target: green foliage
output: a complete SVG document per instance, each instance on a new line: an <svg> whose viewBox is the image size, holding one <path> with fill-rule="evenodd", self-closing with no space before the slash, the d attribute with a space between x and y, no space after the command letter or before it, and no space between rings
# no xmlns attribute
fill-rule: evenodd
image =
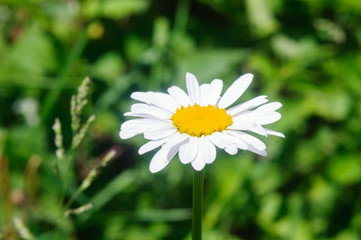
<svg viewBox="0 0 361 240"><path fill-rule="evenodd" d="M215 162L205 168L203 239L296 239L347 240L358 239L361 234L361 123L361 52L361 2L353 0L333 1L313 0L281 1L251 0L183 0L177 1L119 0L17 1L5 0L0 3L0 140L0 239L13 239L26 238L51 239L191 239L192 168L174 159L164 171L152 175L147 169L153 153L138 156L137 148L146 141L141 136L123 142L118 138L119 126L126 119L122 116L133 102L129 97L132 91L163 91L174 84L185 88L185 71L193 72L202 84L216 78L224 79L226 87L242 73L250 72L256 74L253 83L241 100L245 100L259 94L267 94L271 100L283 102L282 119L271 127L285 134L285 140L273 137L261 138L267 145L268 157L261 158L247 152L229 156L219 151ZM88 90L88 104L83 106L85 96L73 103L73 115L69 113L71 98L85 76L90 76L92 83ZM59 131L62 144L55 144L52 127L56 118L62 123ZM75 105L80 106L84 116L98 116L83 126ZM59 155L69 164L69 178L54 162L60 163ZM110 153L115 155L115 160L102 164ZM75 149L70 151L74 135L79 136L73 144ZM64 179L69 183L64 189Z"/></svg>

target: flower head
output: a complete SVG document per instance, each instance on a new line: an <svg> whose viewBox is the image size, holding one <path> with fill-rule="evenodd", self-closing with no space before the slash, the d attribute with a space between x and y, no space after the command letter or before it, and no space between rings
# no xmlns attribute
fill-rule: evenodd
<svg viewBox="0 0 361 240"><path fill-rule="evenodd" d="M163 169L178 152L180 161L184 164L190 163L196 171L202 170L206 164L212 163L216 157L216 147L223 149L232 156L237 153L238 149L251 151L262 156L266 156L266 145L257 138L249 134L250 132L265 136L272 135L284 137L283 134L263 127L263 126L277 121L281 118L281 114L276 111L283 105L278 102L267 103L266 96L262 95L234 106L230 107L244 92L252 82L253 74L242 75L230 86L222 96L223 81L218 79L213 80L210 84L199 84L195 76L187 72L186 77L187 93L178 87L174 86L168 89L168 94L159 92L134 92L130 97L144 103L136 103L131 106L131 111L124 115L138 118L126 121L121 125L120 138L125 139L141 134L149 141L139 149L139 155L160 147L158 151L153 157L150 164L150 171L154 173Z"/></svg>

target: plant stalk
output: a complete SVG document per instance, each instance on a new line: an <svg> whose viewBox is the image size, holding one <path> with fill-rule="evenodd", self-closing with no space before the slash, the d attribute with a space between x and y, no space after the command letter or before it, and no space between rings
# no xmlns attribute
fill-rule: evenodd
<svg viewBox="0 0 361 240"><path fill-rule="evenodd" d="M201 240L202 238L202 215L203 195L204 175L204 171L202 170L200 171L196 171L194 172L193 183L193 198L192 219L192 240Z"/></svg>

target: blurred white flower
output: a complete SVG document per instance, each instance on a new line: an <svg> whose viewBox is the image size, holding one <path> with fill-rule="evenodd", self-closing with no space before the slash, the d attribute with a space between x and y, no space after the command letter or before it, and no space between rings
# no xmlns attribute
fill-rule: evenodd
<svg viewBox="0 0 361 240"><path fill-rule="evenodd" d="M216 157L216 147L223 149L231 155L237 154L238 149L251 151L266 157L266 145L257 138L245 132L253 132L264 136L273 135L284 138L283 134L263 127L263 126L277 121L281 118L281 114L276 111L283 105L278 102L267 103L266 96L259 96L235 106L230 107L244 92L250 84L253 78L253 74L246 74L238 78L226 91L221 97L223 81L218 79L213 80L210 84L199 84L195 76L190 73L186 73L186 82L188 94L176 86L168 88L168 94L159 92L134 92L130 97L144 103L136 103L131 106L131 111L126 113L125 116L139 117L136 119L128 120L121 125L120 138L125 139L141 134L150 141L142 146L139 150L139 154L143 154L156 148L161 147L152 159L149 168L152 173L162 170L178 152L180 161L184 164L190 163L196 171L202 170L206 164L212 163Z"/></svg>
<svg viewBox="0 0 361 240"><path fill-rule="evenodd" d="M36 99L28 97L26 98L20 99L14 102L13 107L14 112L24 117L26 123L31 126L35 126L39 124L40 121L38 113L39 105Z"/></svg>

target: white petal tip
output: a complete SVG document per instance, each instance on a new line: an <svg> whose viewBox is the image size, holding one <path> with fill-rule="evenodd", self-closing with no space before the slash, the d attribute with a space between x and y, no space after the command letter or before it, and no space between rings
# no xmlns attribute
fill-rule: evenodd
<svg viewBox="0 0 361 240"><path fill-rule="evenodd" d="M267 156L267 152L264 150L257 153L260 154L258 155L265 157Z"/></svg>
<svg viewBox="0 0 361 240"><path fill-rule="evenodd" d="M165 160L162 160L165 162L157 162L151 161L150 166L149 164L149 169L151 173L156 173L160 171L165 168L168 164L169 162Z"/></svg>
<svg viewBox="0 0 361 240"><path fill-rule="evenodd" d="M138 94L138 92L133 92L130 96L130 98L134 99L134 96L135 98Z"/></svg>
<svg viewBox="0 0 361 240"><path fill-rule="evenodd" d="M223 86L223 81L220 79L215 79L213 80L212 80L211 84L214 84L218 85L222 84Z"/></svg>
<svg viewBox="0 0 361 240"><path fill-rule="evenodd" d="M269 129L265 129L268 135L271 135L279 137L285 138L285 135L283 133L275 131Z"/></svg>
<svg viewBox="0 0 361 240"><path fill-rule="evenodd" d="M246 74L243 75L249 77L253 78L254 75L250 73L246 73Z"/></svg>
<svg viewBox="0 0 361 240"><path fill-rule="evenodd" d="M236 146L234 145L235 146L231 145L233 146L226 146L224 149L228 154L233 155L237 154L238 150Z"/></svg>
<svg viewBox="0 0 361 240"><path fill-rule="evenodd" d="M199 172L200 171L205 167L203 167L199 169L194 168L195 170Z"/></svg>
<svg viewBox="0 0 361 240"><path fill-rule="evenodd" d="M150 173L151 172L152 173L156 173L160 171L160 170L151 169L149 166Z"/></svg>
<svg viewBox="0 0 361 240"><path fill-rule="evenodd" d="M197 171L201 171L204 167L206 164L204 163L205 164L193 163L197 161L193 161L191 164L193 168Z"/></svg>
<svg viewBox="0 0 361 240"><path fill-rule="evenodd" d="M120 131L119 136L120 138L124 140L124 139L128 139L136 135L137 134L132 133L128 133L123 131Z"/></svg>
<svg viewBox="0 0 361 240"><path fill-rule="evenodd" d="M195 75L191 73L187 72L186 75L186 80L191 81L195 81L193 80L197 81L198 84L198 81Z"/></svg>
<svg viewBox="0 0 361 240"><path fill-rule="evenodd" d="M243 79L242 80L242 81L246 80L251 81L252 81L252 80L254 76L254 75L250 73L248 73L241 75L237 80Z"/></svg>

